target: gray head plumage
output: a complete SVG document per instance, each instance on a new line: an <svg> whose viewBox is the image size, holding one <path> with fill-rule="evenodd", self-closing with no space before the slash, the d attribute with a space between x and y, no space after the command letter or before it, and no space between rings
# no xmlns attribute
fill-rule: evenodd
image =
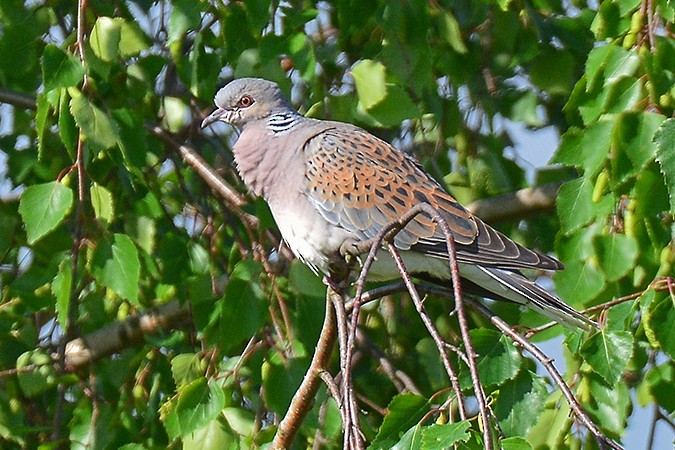
<svg viewBox="0 0 675 450"><path fill-rule="evenodd" d="M215 98L216 109L201 123L203 128L217 121L221 121L243 129L250 122L267 118L276 113L294 111L284 96L277 84L267 80L256 78L240 78L232 81L218 91Z"/></svg>

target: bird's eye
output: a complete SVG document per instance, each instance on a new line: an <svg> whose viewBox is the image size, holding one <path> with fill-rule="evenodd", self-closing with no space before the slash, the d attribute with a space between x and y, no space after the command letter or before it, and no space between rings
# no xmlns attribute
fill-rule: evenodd
<svg viewBox="0 0 675 450"><path fill-rule="evenodd" d="M242 108L246 108L252 105L254 102L253 98L248 95L243 95L240 99L237 104L238 107Z"/></svg>

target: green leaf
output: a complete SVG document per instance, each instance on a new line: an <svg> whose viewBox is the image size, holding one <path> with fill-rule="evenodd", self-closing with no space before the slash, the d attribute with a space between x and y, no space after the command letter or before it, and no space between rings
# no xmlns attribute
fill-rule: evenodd
<svg viewBox="0 0 675 450"><path fill-rule="evenodd" d="M636 170L641 170L656 154L656 146L653 141L655 133L666 118L659 114L646 112L642 113L623 114L615 131L615 136L612 143L619 148L623 148Z"/></svg>
<svg viewBox="0 0 675 450"><path fill-rule="evenodd" d="M145 166L146 162L147 148L147 134L143 125L143 121L142 117L139 113L128 108L122 108L111 111L112 116L119 127L120 138L118 144L124 156L125 164L140 168Z"/></svg>
<svg viewBox="0 0 675 450"><path fill-rule="evenodd" d="M176 42L182 42L184 36L187 31L191 29L195 30L198 28L200 20L200 3L189 0L178 0L173 2L168 24L168 40L169 44Z"/></svg>
<svg viewBox="0 0 675 450"><path fill-rule="evenodd" d="M530 76L534 85L550 94L557 95L568 95L575 80L575 63L574 58L570 52L558 50L548 46L544 46L530 68Z"/></svg>
<svg viewBox="0 0 675 450"><path fill-rule="evenodd" d="M90 189L91 200L95 215L98 220L103 222L106 224L110 224L114 217L114 207L112 194L104 187L96 183L93 183Z"/></svg>
<svg viewBox="0 0 675 450"><path fill-rule="evenodd" d="M522 363L522 358L519 352L510 340L501 333L491 330L481 328L479 329L471 330L471 339L475 351L480 357L478 361L478 367L481 383L485 386L499 385L508 380L515 378L520 370ZM470 376L463 365L460 375L462 389L472 387Z"/></svg>
<svg viewBox="0 0 675 450"><path fill-rule="evenodd" d="M387 93L385 67L381 63L370 60L362 60L355 64L351 70L351 74L354 79L357 92L360 104L366 111L382 101L385 97Z"/></svg>
<svg viewBox="0 0 675 450"><path fill-rule="evenodd" d="M623 77L632 76L636 71L640 64L639 56L636 52L627 50L618 46L612 46L604 63L605 86L613 84Z"/></svg>
<svg viewBox="0 0 675 450"><path fill-rule="evenodd" d="M566 401L559 399L560 404L555 404L547 409L539 415L538 422L532 427L527 436L528 440L535 449L544 448L554 449L563 447L562 443L566 438L572 420L569 406Z"/></svg>
<svg viewBox="0 0 675 450"><path fill-rule="evenodd" d="M590 390L589 397L590 401L585 408L595 423L601 424L602 430L609 432L618 437L625 432L626 419L631 408L631 400L629 391L626 383L618 383L613 386L609 386L598 376L591 375L588 377Z"/></svg>
<svg viewBox="0 0 675 450"><path fill-rule="evenodd" d="M614 47L612 43L606 45L600 46L592 49L587 58L586 65L587 91L592 90L596 80L596 76L600 74L603 67L608 56Z"/></svg>
<svg viewBox="0 0 675 450"><path fill-rule="evenodd" d="M121 28L119 22L112 18L108 17L99 17L91 31L89 42L94 53L97 57L106 62L111 62L117 59L119 52L119 48L121 37Z"/></svg>
<svg viewBox="0 0 675 450"><path fill-rule="evenodd" d="M537 423L539 415L543 409L547 394L546 384L542 378L529 371L522 371L515 379L508 381L501 386L498 397L495 403L494 411L502 430L506 436L521 436L527 434L528 430Z"/></svg>
<svg viewBox="0 0 675 450"><path fill-rule="evenodd" d="M264 395L266 403L271 410L281 415L285 414L289 407L293 396L301 383L309 365L309 360L305 358L292 358L287 360L282 364L270 363L266 362L263 366L263 377Z"/></svg>
<svg viewBox="0 0 675 450"><path fill-rule="evenodd" d="M378 121L381 126L386 127L398 126L401 122L405 120L419 117L419 111L406 92L399 86L388 84L386 97L380 102L374 105L368 110L368 114Z"/></svg>
<svg viewBox="0 0 675 450"><path fill-rule="evenodd" d="M658 400L659 405L663 407L667 411L671 413L675 412L675 368L671 362L667 363L651 368L643 380L648 385L651 395Z"/></svg>
<svg viewBox="0 0 675 450"><path fill-rule="evenodd" d="M399 436L415 426L424 416L429 411L429 404L427 400L420 396L408 393L397 395L390 403L387 409L388 413L385 417L377 435L371 444L370 449L374 450L383 449L381 450L390 449L392 445L399 441Z"/></svg>
<svg viewBox="0 0 675 450"><path fill-rule="evenodd" d="M149 43L147 37L140 28L137 22L131 22L122 18L114 18L113 20L120 24L120 33L119 52L121 56L126 57L136 56L145 49L149 48Z"/></svg>
<svg viewBox="0 0 675 450"><path fill-rule="evenodd" d="M593 370L601 376L610 386L614 386L619 380L633 352L633 338L630 332L625 331L607 332L603 331L595 334L585 341L581 348L580 352L585 361L590 365Z"/></svg>
<svg viewBox="0 0 675 450"><path fill-rule="evenodd" d="M43 393L56 384L56 375L51 358L41 350L32 350L22 354L16 361L16 369L19 369L16 376L21 390L26 397L33 397Z"/></svg>
<svg viewBox="0 0 675 450"><path fill-rule="evenodd" d="M641 80L633 77L626 77L621 79L611 86L605 101L604 109L608 113L619 113L633 109L644 97L643 92L643 84Z"/></svg>
<svg viewBox="0 0 675 450"><path fill-rule="evenodd" d="M595 216L595 207L592 201L593 188L588 177L583 177L571 181L563 185L558 192L558 198L556 206L561 225L561 231L566 234L569 234L589 223Z"/></svg>
<svg viewBox="0 0 675 450"><path fill-rule="evenodd" d="M572 306L583 306L589 301L595 298L603 289L605 285L605 281L601 273L593 265L586 261L574 261L566 264L565 270L556 272L553 277L556 285L558 295L569 304Z"/></svg>
<svg viewBox="0 0 675 450"><path fill-rule="evenodd" d="M258 275L262 269L260 265L248 260L242 260L236 265L225 290L222 307L219 332L221 345L226 349L230 349L238 344L243 340L249 339L263 326L266 315L266 308L265 295L258 281Z"/></svg>
<svg viewBox="0 0 675 450"><path fill-rule="evenodd" d="M184 354L177 355L171 359L171 371L174 381L174 382L179 389L183 386L188 384L204 376L204 369L202 366L202 361L199 355L192 353L186 353Z"/></svg>
<svg viewBox="0 0 675 450"><path fill-rule="evenodd" d="M27 187L21 196L19 207L19 212L25 225L28 242L31 245L41 238L56 227L62 222L73 203L73 191L60 182L54 181L48 183L35 185Z"/></svg>
<svg viewBox="0 0 675 450"><path fill-rule="evenodd" d="M526 440L520 437L510 437L500 441L499 444L501 450L532 450L533 448L531 444Z"/></svg>
<svg viewBox="0 0 675 450"><path fill-rule="evenodd" d="M99 282L109 288L120 296L138 304L138 295L140 275L140 265L138 251L130 238L124 234L114 234L113 239L107 238L97 244L92 263L92 272Z"/></svg>
<svg viewBox="0 0 675 450"><path fill-rule="evenodd" d="M115 122L106 114L92 103L80 93L71 89L70 92L73 97L70 104L70 108L76 123L83 133L85 137L101 147L106 149L114 146L119 138L119 131Z"/></svg>
<svg viewBox="0 0 675 450"><path fill-rule="evenodd" d="M464 54L468 52L468 50L463 40L460 26L456 19L449 11L446 11L441 14L440 23L440 32L452 49L457 53Z"/></svg>
<svg viewBox="0 0 675 450"><path fill-rule="evenodd" d="M608 159L609 151L612 140L612 131L615 125L614 121L606 120L602 120L592 124L582 131L577 129L570 129L563 135L560 146L554 155L551 162L564 164L583 168L586 177L590 177L596 173Z"/></svg>
<svg viewBox="0 0 675 450"><path fill-rule="evenodd" d="M223 409L223 415L230 428L240 435L254 437L256 430L256 421L257 417L250 411L237 407L227 407Z"/></svg>
<svg viewBox="0 0 675 450"><path fill-rule="evenodd" d="M164 122L169 131L176 132L180 131L181 128L185 126L188 119L189 111L189 106L180 98L167 96L162 99L163 103Z"/></svg>
<svg viewBox="0 0 675 450"><path fill-rule="evenodd" d="M10 247L15 237L16 232L19 222L18 218L12 215L6 214L0 214L0 255L4 255Z"/></svg>
<svg viewBox="0 0 675 450"><path fill-rule="evenodd" d="M665 179L669 194L670 206L671 211L675 211L675 118L669 118L661 124L654 136L654 141L656 145L656 160L658 161L660 169Z"/></svg>
<svg viewBox="0 0 675 450"><path fill-rule="evenodd" d="M84 78L85 70L80 60L56 46L52 44L48 44L44 50L42 58L42 70L44 87L46 91L73 86L77 86Z"/></svg>
<svg viewBox="0 0 675 450"><path fill-rule="evenodd" d="M633 267L639 253L638 243L635 239L629 236L621 234L613 234L609 235L599 235L594 237L593 245L599 261L599 266L608 282L615 281L628 274Z"/></svg>
<svg viewBox="0 0 675 450"><path fill-rule="evenodd" d="M409 430L404 433L400 440L391 446L391 450L410 450L417 449L421 448L422 444L422 435L423 427L419 424L409 429Z"/></svg>
<svg viewBox="0 0 675 450"><path fill-rule="evenodd" d="M536 93L533 91L525 91L512 105L510 119L516 122L521 122L529 126L537 127L543 125L543 122L539 115L537 109L539 105L539 100Z"/></svg>
<svg viewBox="0 0 675 450"><path fill-rule="evenodd" d="M233 436L232 431L228 430L219 420L212 420L202 427L197 429L191 433L183 436L181 449L186 450L217 450L239 448L237 439Z"/></svg>
<svg viewBox="0 0 675 450"><path fill-rule="evenodd" d="M72 161L75 161L75 154L78 136L78 130L73 116L69 108L70 102L70 97L67 92L67 90L64 90L61 95L59 101L58 123L59 135Z"/></svg>
<svg viewBox="0 0 675 450"><path fill-rule="evenodd" d="M649 306L649 314L647 318L649 328L653 333L653 337L666 354L675 360L675 299L668 295L664 295L656 301L653 301Z"/></svg>
<svg viewBox="0 0 675 450"><path fill-rule="evenodd" d="M180 390L178 402L176 408L181 434L186 436L207 424L221 414L221 412L225 405L225 395L223 389L213 380L208 380L202 377L189 384Z"/></svg>
<svg viewBox="0 0 675 450"><path fill-rule="evenodd" d="M52 282L51 287L52 294L56 297L56 311L59 324L64 328L68 325L68 319L70 303L70 297L72 285L73 265L73 260L68 258L61 261L57 274Z"/></svg>
<svg viewBox="0 0 675 450"><path fill-rule="evenodd" d="M136 23L131 23L120 17L112 18L103 16L98 18L91 32L90 43L92 49L95 55L105 62L111 62L116 60L120 56L127 57L137 55L142 51L149 47L147 38Z"/></svg>
<svg viewBox="0 0 675 450"><path fill-rule="evenodd" d="M461 421L461 422L445 424L434 424L423 430L422 437L422 450L442 450L450 447L459 442L466 442L470 437L468 431L471 425L468 421Z"/></svg>

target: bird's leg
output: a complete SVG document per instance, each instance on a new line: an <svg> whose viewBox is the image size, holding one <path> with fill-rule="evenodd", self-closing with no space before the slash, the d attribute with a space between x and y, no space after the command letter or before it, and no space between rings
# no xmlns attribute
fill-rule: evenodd
<svg viewBox="0 0 675 450"><path fill-rule="evenodd" d="M378 240L375 238L363 241L359 241L355 239L346 239L341 245L339 249L339 254L347 264L353 265L356 259L357 261L360 255L367 253Z"/></svg>

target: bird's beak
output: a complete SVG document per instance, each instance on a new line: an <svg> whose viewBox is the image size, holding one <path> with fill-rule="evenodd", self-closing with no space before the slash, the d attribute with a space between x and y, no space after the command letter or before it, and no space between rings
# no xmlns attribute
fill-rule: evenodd
<svg viewBox="0 0 675 450"><path fill-rule="evenodd" d="M201 128L205 128L210 125L217 121L221 120L223 116L227 113L227 110L219 107L215 109L212 113L203 120L201 124Z"/></svg>

